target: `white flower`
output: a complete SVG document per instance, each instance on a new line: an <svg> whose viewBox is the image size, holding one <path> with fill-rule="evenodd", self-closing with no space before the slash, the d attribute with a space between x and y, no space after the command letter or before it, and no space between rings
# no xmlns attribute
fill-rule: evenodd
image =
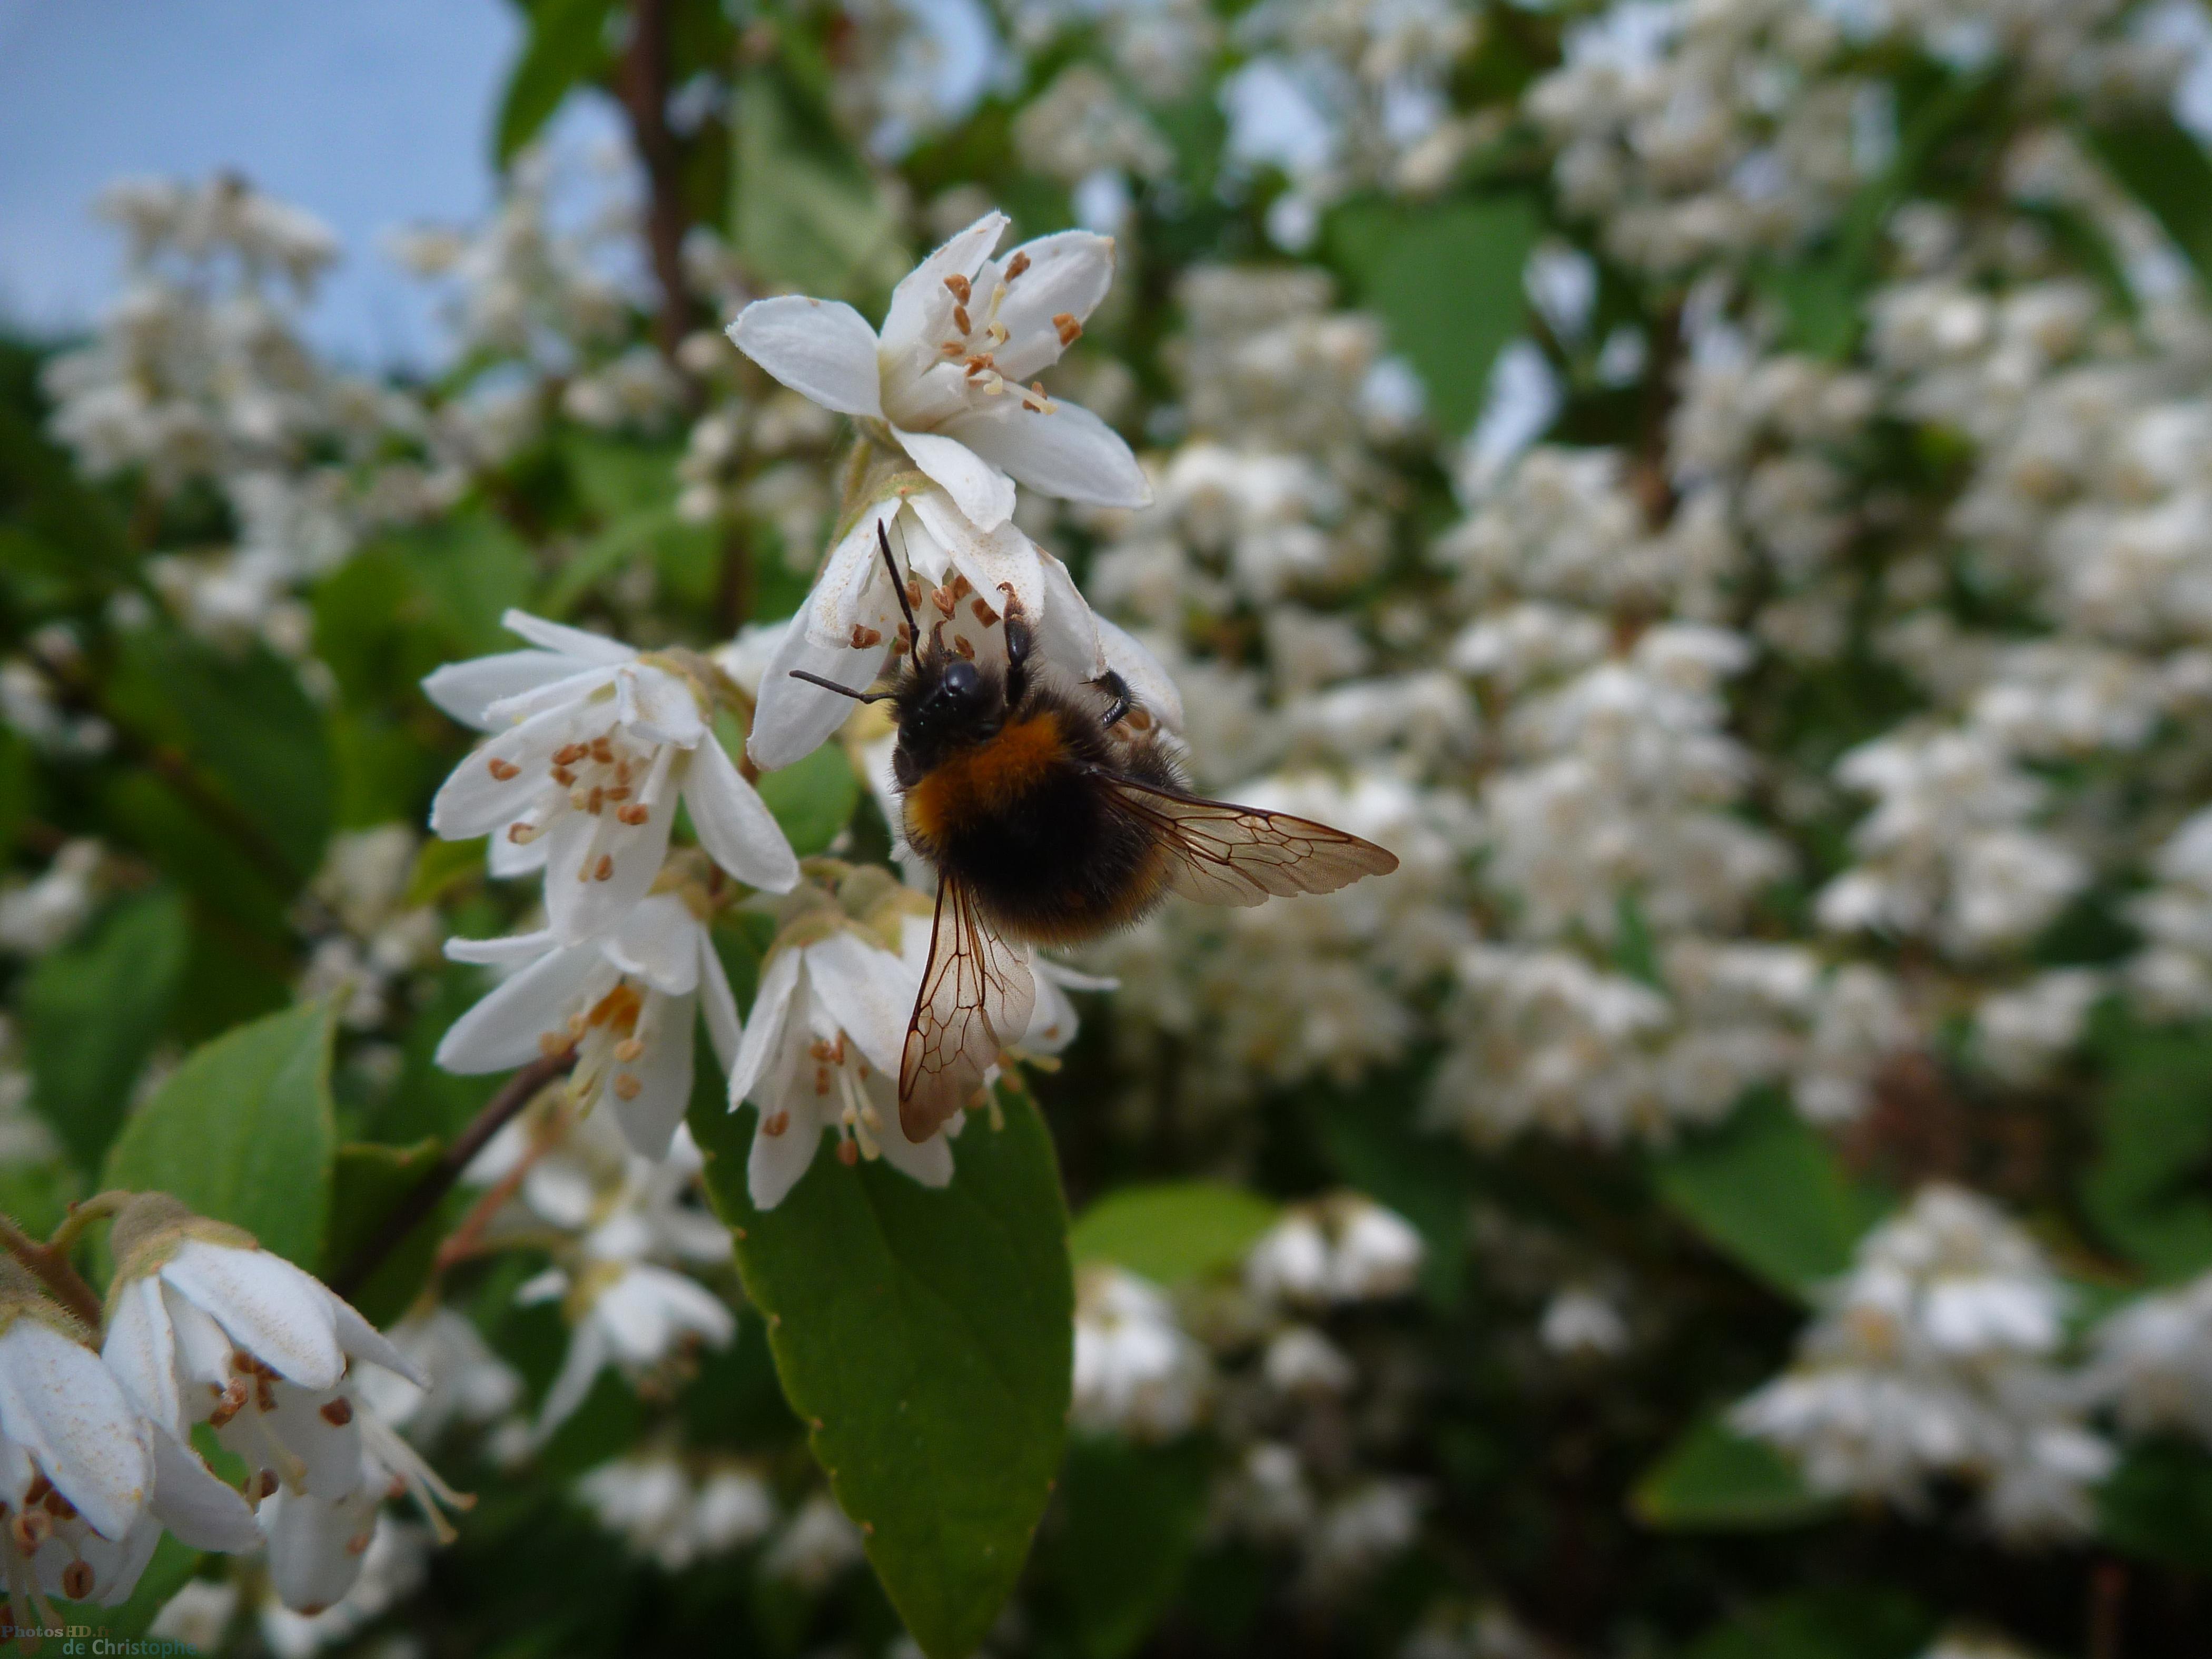
<svg viewBox="0 0 2212 1659"><path fill-rule="evenodd" d="M362 1395L383 1420L405 1431L416 1443L428 1445L456 1421L479 1425L505 1416L518 1403L522 1384L520 1374L494 1352L469 1316L441 1304L427 1312L410 1316L387 1332L391 1342L431 1378L428 1389L380 1368L368 1370L359 1380Z"/></svg>
<svg viewBox="0 0 2212 1659"><path fill-rule="evenodd" d="M1539 1324L1539 1339L1548 1351L1565 1356L1613 1357L1626 1351L1631 1335L1626 1319L1610 1298L1589 1288L1576 1287L1560 1291L1547 1302Z"/></svg>
<svg viewBox="0 0 2212 1659"><path fill-rule="evenodd" d="M797 882L797 862L779 826L711 732L712 665L675 653L640 653L617 642L510 610L504 624L539 647L451 664L425 678L425 693L451 716L495 735L459 766L433 800L430 828L449 840L501 832L514 848L530 848L542 837L547 908L559 942L572 944L613 925L645 896L661 868L679 798L708 854L737 879L770 891L786 891ZM495 865L509 874L538 861L537 854Z"/></svg>
<svg viewBox="0 0 2212 1659"><path fill-rule="evenodd" d="M735 1322L728 1308L712 1292L682 1273L641 1260L604 1257L590 1262L574 1278L562 1268L549 1269L518 1291L517 1301L526 1304L562 1297L573 1326L568 1350L541 1407L535 1433L541 1443L582 1405L599 1372L611 1364L634 1377L663 1364L695 1340L720 1349L735 1335Z"/></svg>
<svg viewBox="0 0 2212 1659"><path fill-rule="evenodd" d="M103 1354L128 1397L162 1435L181 1442L201 1420L250 1468L275 1584L288 1606L305 1612L343 1597L358 1573L378 1505L394 1489L408 1491L441 1530L435 1503L463 1504L359 1399L348 1371L357 1359L425 1382L413 1364L345 1303L303 1271L259 1247L239 1230L195 1217L167 1194L140 1194L118 1215L113 1232L118 1266Z"/></svg>
<svg viewBox="0 0 2212 1659"><path fill-rule="evenodd" d="M769 1576L798 1584L809 1591L818 1591L846 1568L863 1559L861 1534L827 1494L818 1492L811 1497L769 1550L763 1565Z"/></svg>
<svg viewBox="0 0 2212 1659"><path fill-rule="evenodd" d="M550 930L497 939L448 941L447 955L459 961L520 965L518 970L453 1024L436 1049L438 1065L461 1074L507 1071L574 1042L578 1058L568 1087L585 1110L608 1103L630 1146L647 1158L664 1156L689 1102L694 1070L694 1009L702 1012L716 1054L726 1069L738 1051L740 1020L726 973L687 889L648 894L602 937L564 945Z"/></svg>
<svg viewBox="0 0 2212 1659"><path fill-rule="evenodd" d="M592 1470L577 1483L576 1492L605 1528L622 1534L632 1551L672 1571L749 1545L765 1535L778 1517L773 1492L757 1474L740 1466L716 1467L696 1482L683 1462L667 1453L650 1453L613 1460Z"/></svg>
<svg viewBox="0 0 2212 1659"><path fill-rule="evenodd" d="M1246 1257L1244 1273L1248 1290L1264 1301L1300 1304L1342 1303L1393 1297L1412 1288L1425 1252L1419 1232L1396 1214L1356 1194L1340 1194L1313 1204L1296 1206L1253 1246Z"/></svg>
<svg viewBox="0 0 2212 1659"><path fill-rule="evenodd" d="M1031 378L1059 360L1111 283L1115 258L1112 239L1079 231L1061 232L1018 246L1002 261L990 258L1009 221L994 211L952 238L896 285L880 337L851 306L794 295L754 301L728 330L732 342L782 383L836 412L887 423L891 436L979 530L994 531L1012 515L1016 483L1074 501L1111 507L1144 506L1150 489L1127 445L1090 410L1048 399Z"/></svg>
<svg viewBox="0 0 2212 1659"><path fill-rule="evenodd" d="M1144 1440L1164 1440L1182 1433L1194 1425L1207 1379L1205 1353L1180 1328L1166 1297L1146 1281L1117 1268L1088 1268L1079 1279L1075 1324L1072 1421L1093 1431L1109 1430Z"/></svg>
<svg viewBox="0 0 2212 1659"><path fill-rule="evenodd" d="M943 1133L917 1145L906 1139L896 1107L896 1085L907 1024L920 976L902 957L842 928L810 942L787 944L771 953L731 1078L731 1107L750 1101L760 1115L748 1164L748 1190L757 1206L771 1209L795 1186L812 1163L825 1129L836 1132L842 1161L881 1156L925 1186L945 1186L952 1175L951 1151Z"/></svg>
<svg viewBox="0 0 2212 1659"><path fill-rule="evenodd" d="M1030 623L1036 657L1079 682L1118 672L1147 713L1179 730L1182 707L1173 681L1148 651L1115 624L1094 614L1065 566L1009 522L985 533L969 525L940 491L909 482L897 482L865 511L832 549L805 602L778 636L761 674L748 755L765 770L793 764L835 732L853 711L852 699L793 675L813 674L854 690L864 690L883 672L905 633L904 613L880 550L889 544L916 618L925 630L944 629L945 647L1002 663L1006 648L999 619L1011 596Z"/></svg>

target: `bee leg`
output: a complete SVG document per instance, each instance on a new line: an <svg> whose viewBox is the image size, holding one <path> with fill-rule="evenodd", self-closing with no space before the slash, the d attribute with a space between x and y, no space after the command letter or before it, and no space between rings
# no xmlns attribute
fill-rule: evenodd
<svg viewBox="0 0 2212 1659"><path fill-rule="evenodd" d="M1109 670L1089 682L1107 693L1111 702L1102 720L1103 726L1110 728L1124 718L1133 705L1133 697L1127 684L1117 672Z"/></svg>
<svg viewBox="0 0 2212 1659"><path fill-rule="evenodd" d="M1010 585L1000 585L1003 603L1004 634L1007 660L1006 694L1009 704L1019 702L1026 688L1028 664L1034 650L1034 635L1024 610Z"/></svg>

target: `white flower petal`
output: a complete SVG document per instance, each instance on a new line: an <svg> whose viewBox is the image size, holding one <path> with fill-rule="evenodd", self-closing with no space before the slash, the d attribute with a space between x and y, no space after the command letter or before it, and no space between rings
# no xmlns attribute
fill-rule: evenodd
<svg viewBox="0 0 2212 1659"><path fill-rule="evenodd" d="M1003 609L1002 588L1010 588L1032 622L1042 615L1047 599L1038 549L1027 535L1009 521L989 532L980 531L956 509L950 498L933 490L918 493L909 504L929 534L946 548L957 568L994 609Z"/></svg>
<svg viewBox="0 0 2212 1659"><path fill-rule="evenodd" d="M650 743L668 743L689 750L706 737L708 727L697 694L684 680L659 668L646 665L621 671L618 677L626 693L625 722L638 738Z"/></svg>
<svg viewBox="0 0 2212 1659"><path fill-rule="evenodd" d="M1010 395L946 421L940 430L1021 484L1069 501L1106 507L1139 507L1152 499L1149 482L1124 440L1094 413L1074 404L1055 403L1052 414L1036 414ZM932 468L917 454L926 472Z"/></svg>
<svg viewBox="0 0 2212 1659"><path fill-rule="evenodd" d="M311 1495L331 1499L343 1498L360 1486L362 1474L361 1432L356 1413L336 1422L324 1414L324 1408L342 1396L337 1389L307 1389L279 1382L271 1388L273 1409L260 1412L260 1425L305 1467L301 1483Z"/></svg>
<svg viewBox="0 0 2212 1659"><path fill-rule="evenodd" d="M97 1353L34 1317L18 1317L0 1336L0 1431L29 1451L48 1478L96 1532L112 1540L121 1540L134 1523L152 1486L151 1464L140 1419Z"/></svg>
<svg viewBox="0 0 2212 1659"><path fill-rule="evenodd" d="M115 1307L104 1334L102 1357L134 1407L157 1424L179 1435L189 1429L176 1376L175 1340L158 1276L147 1275L128 1282L115 1291Z"/></svg>
<svg viewBox="0 0 2212 1659"><path fill-rule="evenodd" d="M748 757L761 770L777 770L805 757L845 724L857 705L850 698L793 677L792 670L804 670L857 691L866 690L879 676L889 645L858 650L817 645L808 640L805 629L796 619L787 628L765 673L747 746Z"/></svg>
<svg viewBox="0 0 2212 1659"><path fill-rule="evenodd" d="M893 434L921 470L951 496L957 507L980 530L992 530L1011 519L1015 505L1015 481L965 443L945 435L911 432L893 427Z"/></svg>
<svg viewBox="0 0 2212 1659"><path fill-rule="evenodd" d="M325 1292L335 1333L342 1350L351 1358L376 1365L422 1388L429 1388L430 1379L424 1368L378 1330L349 1303L325 1287Z"/></svg>
<svg viewBox="0 0 2212 1659"><path fill-rule="evenodd" d="M729 337L743 352L782 384L826 408L851 416L881 418L876 331L848 304L793 295L757 301L748 305L728 331Z"/></svg>
<svg viewBox="0 0 2212 1659"><path fill-rule="evenodd" d="M748 1194L756 1208L772 1209L796 1186L810 1167L821 1145L824 1126L811 1107L791 1109L782 1133L772 1135L757 1125L747 1166Z"/></svg>
<svg viewBox="0 0 2212 1659"><path fill-rule="evenodd" d="M1012 251L997 267L1001 270L1019 254L1027 254L1030 265L1009 284L997 317L1008 331L1007 344L994 353L994 365L1007 379L1024 383L1059 361L1064 349L1054 318L1069 314L1079 324L1087 319L1109 289L1115 270L1114 239L1080 230L1069 230L1036 239Z"/></svg>
<svg viewBox="0 0 2212 1659"><path fill-rule="evenodd" d="M344 1358L335 1336L327 1291L303 1270L266 1250L216 1244L204 1239L188 1237L159 1271L164 1280L213 1318L234 1342L301 1387L316 1389L333 1388L344 1370Z"/></svg>
<svg viewBox="0 0 2212 1659"><path fill-rule="evenodd" d="M534 1435L541 1443L582 1405L599 1374L611 1356L607 1333L598 1320L588 1317L574 1328L561 1369L549 1388L542 1405Z"/></svg>
<svg viewBox="0 0 2212 1659"><path fill-rule="evenodd" d="M743 1026L725 968L713 945L708 931L702 927L696 934L700 961L699 979L701 1002L712 1047L726 1074L732 1070L742 1037Z"/></svg>
<svg viewBox="0 0 2212 1659"><path fill-rule="evenodd" d="M570 810L549 824L545 902L553 931L564 944L578 943L609 930L647 895L664 864L674 817L673 801L665 797L653 803L646 823L634 825L621 823L611 811L597 815Z"/></svg>
<svg viewBox="0 0 2212 1659"><path fill-rule="evenodd" d="M611 981L616 975L595 947L583 945L556 950L500 984L448 1027L435 1052L435 1061L442 1069L464 1075L508 1070L528 1063L544 1052L538 1039L545 1034L564 1038L565 1020L586 1000L595 977Z"/></svg>
<svg viewBox="0 0 2212 1659"><path fill-rule="evenodd" d="M509 879L541 874L546 863L547 846L542 836L523 842L516 842L507 833L494 833L487 842L486 871L495 879Z"/></svg>
<svg viewBox="0 0 2212 1659"><path fill-rule="evenodd" d="M801 609L808 639L816 645L849 649L855 626L867 626L888 634L890 630L879 625L898 609L880 554L879 529L888 531L903 502L896 495L871 505L832 550ZM890 538L897 547L903 538L894 536Z"/></svg>
<svg viewBox="0 0 2212 1659"><path fill-rule="evenodd" d="M502 613L501 626L547 651L564 653L585 664L611 665L634 661L638 652L618 641L541 618L511 607Z"/></svg>
<svg viewBox="0 0 2212 1659"><path fill-rule="evenodd" d="M954 301L944 281L949 275L974 279L1004 234L1009 222L1005 215L994 210L947 240L913 270L895 288L882 331L880 345L883 356L899 363L933 356L938 336L946 328Z"/></svg>
<svg viewBox="0 0 2212 1659"><path fill-rule="evenodd" d="M281 1488L262 1503L259 1524L268 1541L267 1565L271 1583L285 1607L301 1612L319 1613L339 1602L359 1579L366 1551L354 1545L371 1532L380 1492L358 1493L335 1502Z"/></svg>
<svg viewBox="0 0 2212 1659"><path fill-rule="evenodd" d="M421 681L422 690L433 703L456 720L487 732L497 725L486 713L492 703L535 690L574 673L576 664L565 654L532 649L495 654L443 665Z"/></svg>
<svg viewBox="0 0 2212 1659"><path fill-rule="evenodd" d="M1037 648L1042 655L1074 678L1085 680L1095 678L1109 668L1095 617L1065 564L1052 554L1039 550L1040 569L1045 595L1036 630Z"/></svg>
<svg viewBox="0 0 2212 1659"><path fill-rule="evenodd" d="M641 1157L656 1160L666 1157L670 1141L688 1106L693 1079L695 1054L693 1031L696 1000L693 995L669 996L649 993L638 1029L646 1046L638 1060L617 1074L633 1077L641 1087L628 1100L609 1085L617 1123L632 1149Z"/></svg>
<svg viewBox="0 0 2212 1659"><path fill-rule="evenodd" d="M808 982L818 1001L878 1072L896 1077L916 985L908 982L903 962L891 953L868 945L855 934L842 931L804 947L808 964Z"/></svg>
<svg viewBox="0 0 2212 1659"><path fill-rule="evenodd" d="M547 790L546 757L567 738L574 721L574 710L563 707L548 710L502 732L461 761L434 796L428 820L432 831L445 840L465 840L489 834L523 817Z"/></svg>
<svg viewBox="0 0 2212 1659"><path fill-rule="evenodd" d="M253 1549L262 1540L252 1510L238 1492L216 1476L199 1458L169 1433L157 1427L152 1437L153 1490L149 1505L155 1517L191 1548L237 1553Z"/></svg>
<svg viewBox="0 0 2212 1659"><path fill-rule="evenodd" d="M926 1187L940 1188L949 1184L953 1174L953 1155L947 1138L941 1131L919 1145L907 1140L896 1109L883 1114L884 1124L878 1138L884 1158L896 1169Z"/></svg>
<svg viewBox="0 0 2212 1659"><path fill-rule="evenodd" d="M748 1021L731 1065L729 1098L732 1109L749 1097L769 1069L789 1019L805 961L803 950L787 949L775 954L764 968Z"/></svg>
<svg viewBox="0 0 2212 1659"><path fill-rule="evenodd" d="M698 942L703 930L682 898L673 893L658 893L643 899L599 945L605 958L624 972L647 981L658 992L670 995L685 995L696 989L699 968Z"/></svg>
<svg viewBox="0 0 2212 1659"><path fill-rule="evenodd" d="M710 738L693 751L683 781L683 796L702 847L716 863L738 879L768 892L787 892L796 885L799 873L798 860L782 830L753 787L745 781L719 743Z"/></svg>
<svg viewBox="0 0 2212 1659"><path fill-rule="evenodd" d="M467 963L506 965L528 963L557 947L557 942L550 930L538 930L521 934L483 939L450 938L444 942L443 953L451 961Z"/></svg>

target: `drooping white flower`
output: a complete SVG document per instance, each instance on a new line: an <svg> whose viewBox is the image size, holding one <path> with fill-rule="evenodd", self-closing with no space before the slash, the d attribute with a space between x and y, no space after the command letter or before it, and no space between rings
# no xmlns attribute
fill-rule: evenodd
<svg viewBox="0 0 2212 1659"><path fill-rule="evenodd" d="M510 610L503 623L538 647L447 665L424 680L425 693L451 716L495 735L459 766L433 800L430 828L449 840L496 834L533 856L502 861L502 874L530 866L541 838L550 928L561 944L572 944L612 926L646 895L661 869L679 799L709 857L736 878L769 891L786 891L797 881L797 860L776 822L712 733L712 665L678 652L641 653L617 642Z"/></svg>
<svg viewBox="0 0 2212 1659"><path fill-rule="evenodd" d="M766 1534L778 1517L773 1491L759 1475L742 1465L723 1464L708 1468L699 1479L679 1457L666 1452L649 1452L612 1460L592 1470L576 1484L575 1493L605 1528L620 1534L633 1553L647 1558L671 1572L753 1543Z"/></svg>
<svg viewBox="0 0 2212 1659"><path fill-rule="evenodd" d="M460 1506L464 1501L362 1403L349 1371L356 1360L387 1369L419 1383L426 1381L411 1361L348 1304L302 1270L258 1246L242 1231L194 1216L165 1194L140 1194L118 1216L114 1233L118 1267L102 1354L129 1398L161 1434L180 1443L203 1420L249 1468L276 1587L289 1607L313 1611L343 1597L358 1573L379 1505L395 1489L413 1495L435 1528L444 1528L436 1505Z"/></svg>
<svg viewBox="0 0 2212 1659"><path fill-rule="evenodd" d="M362 1395L380 1418L421 1445L430 1445L453 1424L483 1425L507 1415L520 1398L521 1376L490 1347L471 1319L454 1308L440 1304L426 1312L412 1314L386 1333L392 1344L431 1379L427 1389L380 1368L371 1368L358 1378Z"/></svg>
<svg viewBox="0 0 2212 1659"><path fill-rule="evenodd" d="M495 939L448 941L447 955L459 961L519 965L519 969L452 1025L435 1054L440 1066L459 1073L502 1073L574 1042L578 1056L568 1085L573 1098L586 1110L607 1103L633 1149L647 1158L663 1156L690 1098L694 1067L694 1009L702 1014L715 1052L726 1068L738 1053L741 1027L734 998L702 916L704 896L689 885L645 896L604 936L564 945L550 930Z"/></svg>
<svg viewBox="0 0 2212 1659"><path fill-rule="evenodd" d="M925 1186L945 1186L952 1174L951 1150L943 1133L917 1145L906 1139L895 1098L905 1031L920 976L905 958L842 927L803 943L789 943L771 953L731 1078L731 1107L750 1101L760 1118L747 1164L751 1201L764 1210L779 1203L810 1168L826 1129L838 1136L840 1158L849 1164L879 1155Z"/></svg>
<svg viewBox="0 0 2212 1659"><path fill-rule="evenodd" d="M769 1576L793 1583L809 1591L818 1591L844 1570L863 1559L861 1534L827 1493L817 1492L807 1500L767 1553L763 1566Z"/></svg>
<svg viewBox="0 0 2212 1659"><path fill-rule="evenodd" d="M1110 285L1115 259L1112 239L1073 230L1025 242L1000 261L990 257L1010 222L994 211L954 236L896 287L880 336L848 305L793 295L753 301L728 330L735 344L782 383L841 414L885 422L891 436L980 531L994 531L1012 515L1016 483L1066 500L1109 507L1144 506L1150 489L1127 446L1090 410L1048 398L1033 377L1058 361Z"/></svg>
<svg viewBox="0 0 2212 1659"><path fill-rule="evenodd" d="M1389 1298L1411 1289L1425 1253L1419 1234L1402 1218L1358 1194L1346 1193L1293 1208L1253 1246L1246 1256L1244 1275L1248 1290L1264 1301L1311 1304Z"/></svg>
<svg viewBox="0 0 2212 1659"><path fill-rule="evenodd" d="M1626 1318L1610 1297L1585 1285L1562 1289L1547 1303L1539 1323L1539 1339L1548 1351L1563 1356L1615 1357L1626 1350L1632 1336Z"/></svg>

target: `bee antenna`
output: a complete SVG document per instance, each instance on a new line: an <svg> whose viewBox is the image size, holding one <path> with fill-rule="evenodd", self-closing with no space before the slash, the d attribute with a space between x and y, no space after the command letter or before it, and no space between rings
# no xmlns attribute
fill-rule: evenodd
<svg viewBox="0 0 2212 1659"><path fill-rule="evenodd" d="M879 518L877 522L879 548L884 563L890 578L900 610L907 622L910 658L918 669L919 630L905 586L891 552L884 520Z"/></svg>
<svg viewBox="0 0 2212 1659"><path fill-rule="evenodd" d="M887 700L894 694L888 692L865 692L856 691L826 678L805 671L788 671L790 676L836 692L858 702L867 703Z"/></svg>

